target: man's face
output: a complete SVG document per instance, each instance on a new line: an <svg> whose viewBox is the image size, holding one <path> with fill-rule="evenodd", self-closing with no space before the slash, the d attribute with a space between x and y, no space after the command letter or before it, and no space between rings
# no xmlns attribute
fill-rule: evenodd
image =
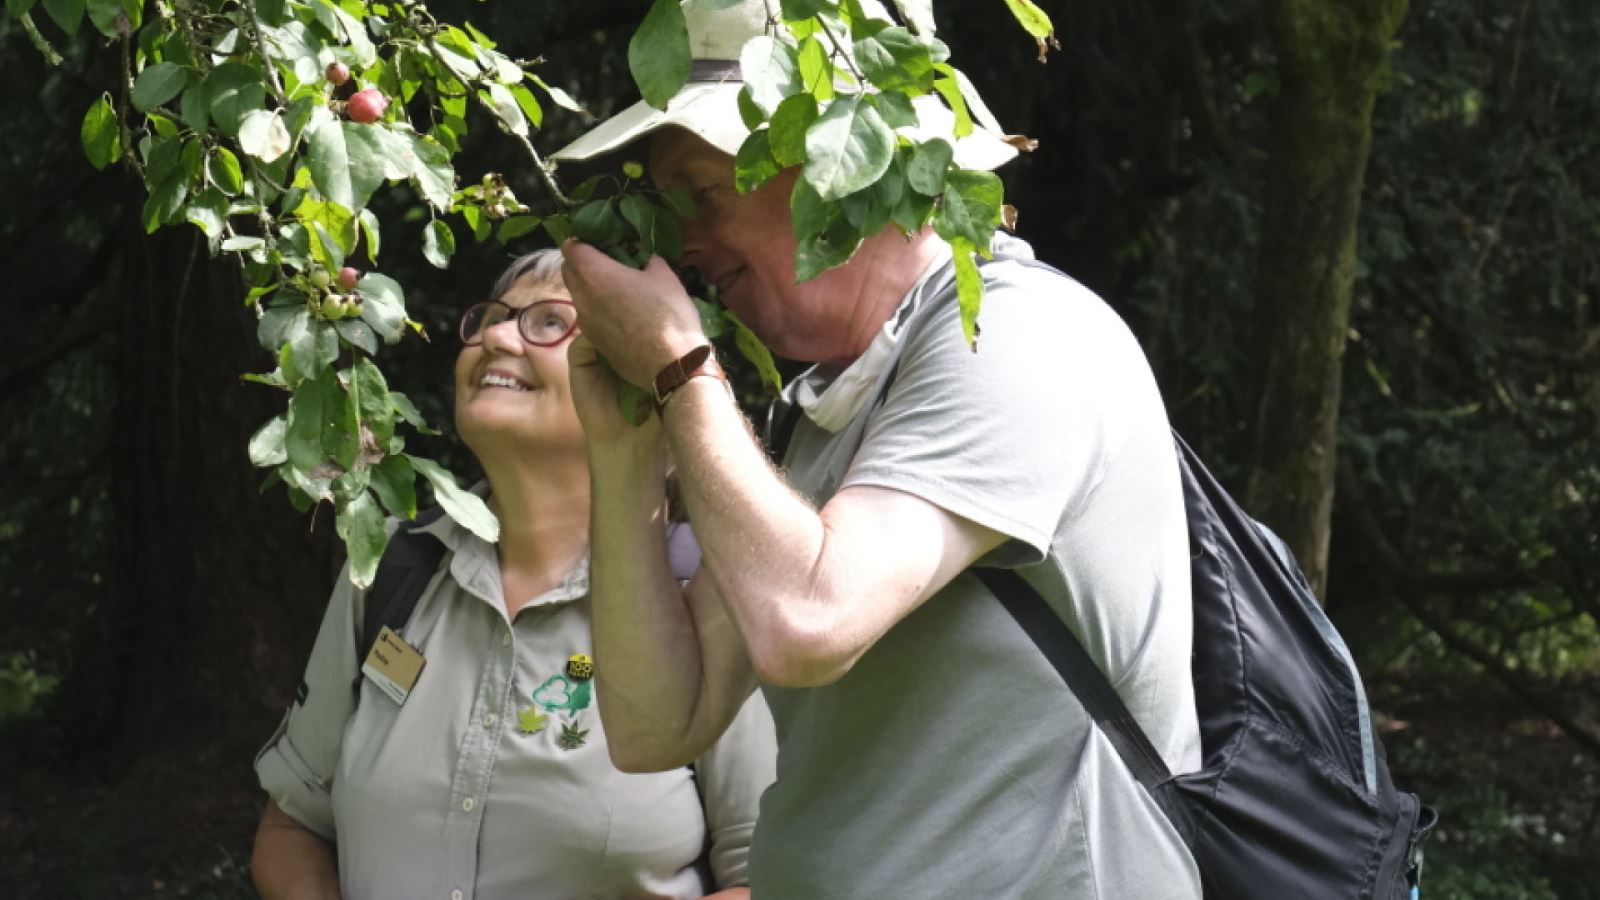
<svg viewBox="0 0 1600 900"><path fill-rule="evenodd" d="M834 269L801 285L795 285L794 243L788 203L799 169L790 168L758 190L739 195L733 184L733 158L683 129L668 128L651 137L649 173L659 187L686 187L694 196L697 216L685 224L685 264L695 267L709 284L717 285L719 299L778 354L801 360L827 360L837 354L836 344L854 304L846 270Z"/></svg>

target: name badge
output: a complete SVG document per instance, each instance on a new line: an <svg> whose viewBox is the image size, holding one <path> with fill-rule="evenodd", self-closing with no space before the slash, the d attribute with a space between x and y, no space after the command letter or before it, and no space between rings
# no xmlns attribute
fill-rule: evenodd
<svg viewBox="0 0 1600 900"><path fill-rule="evenodd" d="M362 673L397 704L403 705L426 663L425 657L389 627L384 625L362 667Z"/></svg>

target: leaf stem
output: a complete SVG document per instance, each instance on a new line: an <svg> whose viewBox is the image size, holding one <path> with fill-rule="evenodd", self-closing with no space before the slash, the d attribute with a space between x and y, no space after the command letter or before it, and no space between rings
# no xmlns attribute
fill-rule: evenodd
<svg viewBox="0 0 1600 900"><path fill-rule="evenodd" d="M250 18L252 36L255 48L268 74L274 95L281 107L287 108L288 102L273 58L268 54L262 29L262 24L257 11L254 0L241 0Z"/></svg>
<svg viewBox="0 0 1600 900"><path fill-rule="evenodd" d="M507 130L506 133L517 139L530 159L552 197L562 206L566 208L577 206L577 202L566 196L554 176L553 168L542 158L527 135L517 134ZM471 84L460 78L444 59L434 39L430 35L424 37L422 42L431 56L462 85L468 94L474 94ZM494 115L495 110L480 94L474 97L480 106Z"/></svg>
<svg viewBox="0 0 1600 900"><path fill-rule="evenodd" d="M31 17L31 13L24 12L19 18L20 23L37 50L41 53L49 65L58 66L63 62L63 58L40 32Z"/></svg>
<svg viewBox="0 0 1600 900"><path fill-rule="evenodd" d="M820 28L828 37L834 48L833 56L842 56L847 67L864 90L868 82L866 78L856 66L852 54L845 51L837 36L833 32L824 18L819 14L816 18Z"/></svg>

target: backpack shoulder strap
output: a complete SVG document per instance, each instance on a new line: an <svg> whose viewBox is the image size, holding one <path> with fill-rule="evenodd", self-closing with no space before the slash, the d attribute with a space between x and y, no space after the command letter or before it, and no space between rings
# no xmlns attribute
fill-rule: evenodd
<svg viewBox="0 0 1600 900"><path fill-rule="evenodd" d="M1170 771L1099 667L1091 659L1079 640L1039 593L1016 571L1008 569L979 568L972 571L989 589L1039 648L1108 739L1138 781L1153 794L1156 786L1170 779Z"/></svg>
<svg viewBox="0 0 1600 900"><path fill-rule="evenodd" d="M443 515L443 508L435 507L419 514L416 519L402 524L394 533L380 563L372 586L367 593L361 629L356 649L358 666L364 661L384 625L398 632L409 620L425 588L438 568L446 549L443 543L432 535L419 530Z"/></svg>

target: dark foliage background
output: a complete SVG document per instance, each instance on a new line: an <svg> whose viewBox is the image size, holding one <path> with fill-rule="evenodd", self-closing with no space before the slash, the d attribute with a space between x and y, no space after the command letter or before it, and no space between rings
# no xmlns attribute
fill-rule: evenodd
<svg viewBox="0 0 1600 900"><path fill-rule="evenodd" d="M1428 894L1463 898L1586 898L1600 893L1600 634L1600 313L1593 298L1600 280L1600 16L1588 0L1412 0L1375 110L1338 433L1340 457L1327 604L1360 660L1398 776L1442 807L1446 820L1429 851ZM6 334L0 378L0 894L10 897L248 896L245 862L259 801L248 764L294 687L338 560L327 516L309 523L260 482L244 455L245 438L269 415L267 389L240 384L237 373L267 368L235 277L182 228L147 238L136 223L140 186L123 170L92 171L76 137L84 108L116 78L116 49L79 39L61 67L48 67L8 16L0 34L0 307ZM1262 0L1133 0L1112 4L1048 4L1065 46L1043 66L994 0L939 0L942 32L1001 120L1042 145L1004 173L1026 237L1044 257L1100 291L1140 335L1179 427L1242 497L1256 440L1262 367L1262 213L1280 69ZM440 19L470 20L516 56L545 56L544 71L602 116L633 100L624 55L638 9L626 2L484 4L438 0ZM489 287L509 251L465 242L446 273L421 260L419 219L387 237L382 268L402 281L433 342L408 342L385 368L434 421L446 423L454 314ZM511 144L479 122L464 155L463 177L501 169L535 206L544 196ZM552 150L584 126L578 117L553 110L536 142ZM461 452L440 437L428 450L469 471Z"/></svg>

